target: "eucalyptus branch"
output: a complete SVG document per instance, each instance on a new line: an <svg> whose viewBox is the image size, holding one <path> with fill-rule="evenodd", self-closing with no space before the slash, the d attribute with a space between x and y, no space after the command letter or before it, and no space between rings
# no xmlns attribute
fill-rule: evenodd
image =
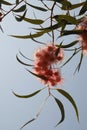
<svg viewBox="0 0 87 130"><path fill-rule="evenodd" d="M5 14L3 15L2 19L15 9L18 5L24 1L25 0L20 0L22 1L18 1L20 2L16 5L10 10Z"/></svg>
<svg viewBox="0 0 87 130"><path fill-rule="evenodd" d="M56 2L56 0L53 4L52 8L51 9L51 14L50 18L51 22L51 28L53 24L53 12ZM54 44L54 30L52 28L52 41Z"/></svg>
<svg viewBox="0 0 87 130"><path fill-rule="evenodd" d="M50 95L48 95L42 103L36 115L37 118L40 114L46 102Z"/></svg>

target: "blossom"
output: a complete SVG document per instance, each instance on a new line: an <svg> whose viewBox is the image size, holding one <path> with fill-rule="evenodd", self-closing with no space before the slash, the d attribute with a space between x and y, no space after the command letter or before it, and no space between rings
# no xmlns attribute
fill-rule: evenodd
<svg viewBox="0 0 87 130"><path fill-rule="evenodd" d="M34 70L33 68L34 73L42 77L45 77L43 78L39 78L39 79L43 85L44 84L48 86L48 87L52 86L56 86L57 84L61 84L63 80L63 78L61 76L60 70L53 67L55 64L59 63L63 60L64 56L64 54L62 48L59 48L53 44L51 44L44 46L44 47L37 50L34 54Z"/></svg>
<svg viewBox="0 0 87 130"><path fill-rule="evenodd" d="M84 30L84 33L83 31L80 35L79 33L78 40L80 41L82 49L82 53L87 56L87 19L84 20L80 23L79 24L76 28L78 30Z"/></svg>

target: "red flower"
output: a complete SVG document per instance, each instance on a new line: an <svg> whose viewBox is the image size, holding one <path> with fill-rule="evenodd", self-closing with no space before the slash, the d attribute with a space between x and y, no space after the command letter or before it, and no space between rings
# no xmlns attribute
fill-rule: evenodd
<svg viewBox="0 0 87 130"><path fill-rule="evenodd" d="M54 64L56 63L60 63L60 61L62 61L64 57L63 51L62 49L55 46L56 45L50 44L52 45L47 45L44 47L37 50L34 55L34 70L33 68L34 73L40 76L44 76L45 78L46 79L39 78L41 82L42 83L48 86L48 87L52 86L56 86L57 84L61 84L63 79L61 76L59 69L57 69L53 68Z"/></svg>
<svg viewBox="0 0 87 130"><path fill-rule="evenodd" d="M78 39L80 42L82 47L82 51L84 55L87 55L87 31L86 33L87 29L87 19L83 20L76 28L78 30L84 30L86 32L84 32L79 35Z"/></svg>

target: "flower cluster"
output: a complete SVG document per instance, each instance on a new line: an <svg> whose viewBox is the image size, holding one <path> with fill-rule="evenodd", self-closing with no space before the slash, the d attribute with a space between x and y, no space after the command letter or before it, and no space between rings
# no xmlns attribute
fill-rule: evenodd
<svg viewBox="0 0 87 130"><path fill-rule="evenodd" d="M60 63L63 59L64 58L64 54L62 48L59 48L53 44L48 44L50 45L47 45L44 47L37 50L34 55L34 70L33 70L35 74L39 75L40 76L44 78L39 78L42 83L48 86L48 87L58 85L56 84L61 84L63 79L61 76L60 71L59 69L55 68L54 67L56 63Z"/></svg>
<svg viewBox="0 0 87 130"><path fill-rule="evenodd" d="M79 35L78 40L81 42L82 52L84 55L87 55L87 19L84 20L80 23L79 24L76 28L78 30L83 30L85 32L83 32Z"/></svg>

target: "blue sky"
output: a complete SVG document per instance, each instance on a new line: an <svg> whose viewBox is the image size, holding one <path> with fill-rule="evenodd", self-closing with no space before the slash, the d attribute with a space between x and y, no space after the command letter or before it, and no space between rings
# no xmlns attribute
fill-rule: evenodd
<svg viewBox="0 0 87 130"><path fill-rule="evenodd" d="M19 54L19 50L21 50L26 57L27 55L30 59L31 58L33 57L33 53L40 45L36 43L29 39L25 40L21 39L16 39L9 36L7 35L12 34L24 34L29 32L29 30L28 26L32 26L25 23L17 23L13 17L12 19L10 14L7 17L3 19L1 25L4 31L4 33L3 34L0 30L0 129L5 130L19 130L20 127L29 120L33 118L37 112L41 104L47 95L47 91L45 90L40 93L37 95L29 99L22 99L18 98L13 95L12 91L14 91L20 94L28 94L34 92L34 91L44 87L34 76L28 73L25 69L26 67L20 64L16 59L16 54ZM65 108L66 116L65 120L63 123L56 127L55 126L61 117L59 109L57 105L52 97L49 98L44 107L38 119L25 127L24 130L39 130L43 129L48 130L68 130L66 129L75 130L83 130L87 129L87 122L86 124L87 118L86 114L87 106L87 100L86 102L87 94L87 80L86 76L87 68L87 57L84 57L80 72L73 75L73 73L79 60L79 55L78 55L68 64L62 69L62 73L64 77L64 84L60 87L62 88L72 95L78 107L80 118L80 123L77 122L74 110L72 106L69 101L62 96L57 93L58 92L53 92L63 103ZM50 42L50 39L46 35L45 38L40 38L40 40L42 40L46 42ZM66 39L67 42L72 39ZM40 16L39 13L38 16Z"/></svg>

